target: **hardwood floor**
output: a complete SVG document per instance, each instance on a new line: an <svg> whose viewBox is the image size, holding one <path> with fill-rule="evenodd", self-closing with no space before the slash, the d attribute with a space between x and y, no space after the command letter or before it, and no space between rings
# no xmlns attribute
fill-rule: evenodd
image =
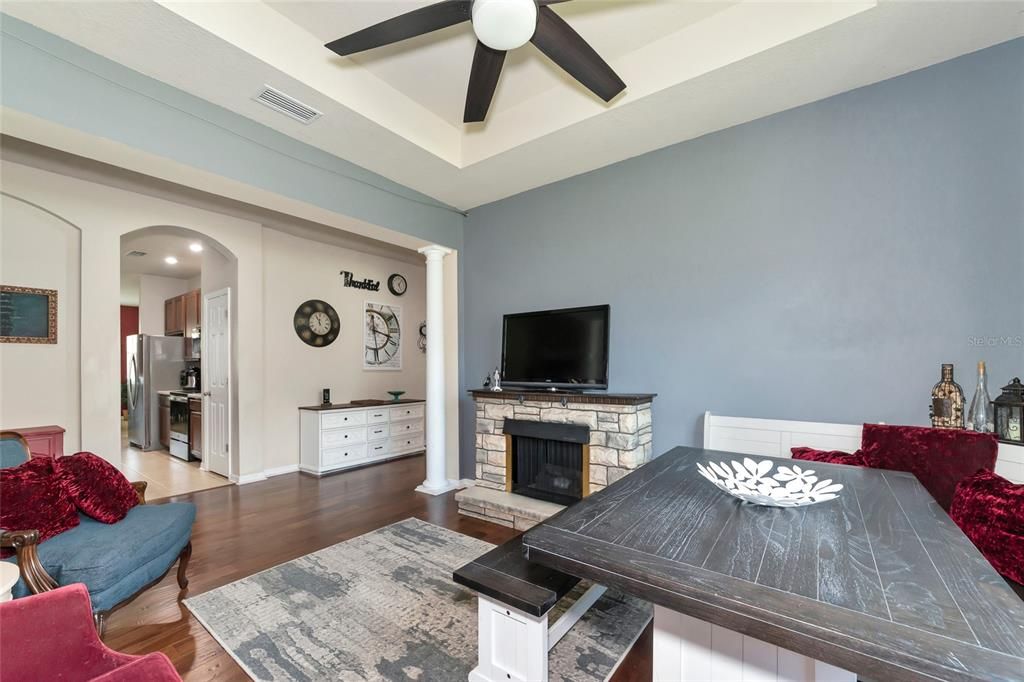
<svg viewBox="0 0 1024 682"><path fill-rule="evenodd" d="M201 491L171 499L194 502L199 509L193 535L193 554L189 569L190 585L183 597L203 592L405 518L414 517L493 543L502 543L516 533L510 529L459 515L453 493L432 497L412 491L424 478L424 458L414 457L319 479L299 474L281 476L260 483ZM186 680L248 680L244 672L179 601L174 569L161 582L110 615L104 640L111 648L133 654L163 651ZM613 677L613 682L639 682L651 678L651 635L649 626Z"/></svg>

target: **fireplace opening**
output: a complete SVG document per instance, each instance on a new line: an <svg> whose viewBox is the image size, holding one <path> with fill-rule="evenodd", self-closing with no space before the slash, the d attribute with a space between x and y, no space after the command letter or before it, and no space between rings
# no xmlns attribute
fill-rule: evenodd
<svg viewBox="0 0 1024 682"><path fill-rule="evenodd" d="M576 502L588 493L587 459L589 455L589 429L586 425L555 424L506 419L504 429L507 438L506 473L507 488L513 493L566 505Z"/></svg>

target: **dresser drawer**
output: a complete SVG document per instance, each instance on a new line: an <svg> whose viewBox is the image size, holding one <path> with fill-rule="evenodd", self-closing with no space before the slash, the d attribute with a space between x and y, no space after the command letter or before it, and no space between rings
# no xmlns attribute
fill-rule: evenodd
<svg viewBox="0 0 1024 682"><path fill-rule="evenodd" d="M389 442L385 440L385 441L370 442L367 446L367 459L376 459L387 456L390 453L391 449Z"/></svg>
<svg viewBox="0 0 1024 682"><path fill-rule="evenodd" d="M341 411L326 413L321 415L321 429L327 429L352 426L366 425L367 421L367 413L364 411Z"/></svg>
<svg viewBox="0 0 1024 682"><path fill-rule="evenodd" d="M366 435L367 441L373 441L386 439L390 436L391 430L390 425L386 423L371 424L366 427Z"/></svg>
<svg viewBox="0 0 1024 682"><path fill-rule="evenodd" d="M340 429L326 430L321 432L321 444L323 448L343 447L353 444L360 444L366 442L366 427L361 427L352 429Z"/></svg>
<svg viewBox="0 0 1024 682"><path fill-rule="evenodd" d="M391 436L402 436L406 434L422 433L424 430L424 423L422 419L415 419L411 420L393 422L391 425Z"/></svg>
<svg viewBox="0 0 1024 682"><path fill-rule="evenodd" d="M336 467L358 462L367 458L367 446L364 444L341 448L325 449L322 453L322 467L327 468Z"/></svg>
<svg viewBox="0 0 1024 682"><path fill-rule="evenodd" d="M422 403L392 407L390 410L390 417L392 421L405 419L420 418L424 417L424 406Z"/></svg>
<svg viewBox="0 0 1024 682"><path fill-rule="evenodd" d="M380 423L387 423L390 419L390 408L386 407L378 407L366 411L367 423L371 424Z"/></svg>
<svg viewBox="0 0 1024 682"><path fill-rule="evenodd" d="M422 448L424 440L422 432L418 434L412 434L408 436L392 438L390 442L391 446L391 452L394 454L417 449Z"/></svg>

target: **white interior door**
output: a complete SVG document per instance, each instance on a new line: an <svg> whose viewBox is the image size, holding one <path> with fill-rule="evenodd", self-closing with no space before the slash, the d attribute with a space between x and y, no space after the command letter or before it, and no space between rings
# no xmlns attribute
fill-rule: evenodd
<svg viewBox="0 0 1024 682"><path fill-rule="evenodd" d="M231 348L230 325L230 289L222 289L204 295L202 338L202 359L203 365L202 380L204 385L203 422L203 453L204 467L213 472L227 477L231 476L230 461L232 425L231 400Z"/></svg>

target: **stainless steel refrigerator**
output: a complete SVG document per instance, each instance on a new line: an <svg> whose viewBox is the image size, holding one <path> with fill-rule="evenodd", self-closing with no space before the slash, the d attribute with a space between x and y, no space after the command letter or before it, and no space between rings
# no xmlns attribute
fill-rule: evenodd
<svg viewBox="0 0 1024 682"><path fill-rule="evenodd" d="M128 412L128 434L130 443L144 450L158 449L162 447L159 438L159 390L174 390L180 387L181 372L185 369L183 337L156 336L139 334L126 337Z"/></svg>

